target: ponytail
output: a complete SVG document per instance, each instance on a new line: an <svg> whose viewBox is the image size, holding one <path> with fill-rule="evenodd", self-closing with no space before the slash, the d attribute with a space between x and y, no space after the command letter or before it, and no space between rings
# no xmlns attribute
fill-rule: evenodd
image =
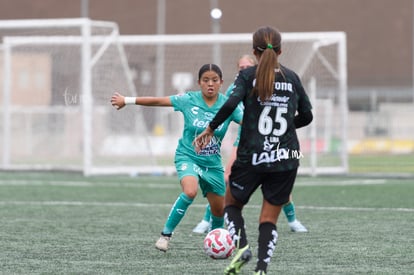
<svg viewBox="0 0 414 275"><path fill-rule="evenodd" d="M274 91L275 71L279 69L278 55L279 55L281 48L281 37L280 33L276 30L270 27L262 27L255 32L253 36L253 48L260 58L259 59L258 66L256 72L256 81L255 86L253 89L253 94L260 98L260 101L265 101L271 97Z"/></svg>

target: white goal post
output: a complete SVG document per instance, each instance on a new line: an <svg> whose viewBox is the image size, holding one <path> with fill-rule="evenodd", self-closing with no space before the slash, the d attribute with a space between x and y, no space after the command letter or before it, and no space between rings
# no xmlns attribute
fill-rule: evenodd
<svg viewBox="0 0 414 275"><path fill-rule="evenodd" d="M46 20L22 20L0 21L0 34L2 41L0 48L0 76L3 82L0 104L1 110L0 147L2 158L1 169L52 169L82 171L85 175L104 174L171 174L175 172L173 160L176 145L181 133L182 118L170 108L132 106L116 111L109 103L110 97L115 90L127 95L140 95L165 96L197 89L197 71L204 63L217 63L223 70L225 82L223 90L232 82L236 73L236 64L239 56L251 52L251 34L142 35L120 36L116 23L78 19ZM283 33L281 63L298 72L313 103L315 118L311 125L298 131L304 157L301 161L300 173L310 175L344 173L348 172L347 145L347 112L346 35L342 32L322 32L318 33ZM223 154L224 160L237 130L233 127L223 142Z"/></svg>

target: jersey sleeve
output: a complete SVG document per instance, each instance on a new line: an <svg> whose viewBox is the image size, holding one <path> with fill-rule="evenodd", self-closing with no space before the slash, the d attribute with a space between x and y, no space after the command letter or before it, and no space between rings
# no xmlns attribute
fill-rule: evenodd
<svg viewBox="0 0 414 275"><path fill-rule="evenodd" d="M239 145L241 133L241 126L239 126L238 129L238 131L236 139L234 141L233 145L234 147L238 147Z"/></svg>
<svg viewBox="0 0 414 275"><path fill-rule="evenodd" d="M172 104L174 109L174 111L178 111L183 112L184 108L189 105L187 104L190 99L190 95L187 93L185 94L181 94L171 95L170 98Z"/></svg>
<svg viewBox="0 0 414 275"><path fill-rule="evenodd" d="M239 124L242 122L243 114L243 109L240 103L234 111L233 110L232 117L232 121L233 121Z"/></svg>
<svg viewBox="0 0 414 275"><path fill-rule="evenodd" d="M227 97L230 96L233 90L234 86L234 82L230 84L227 89L225 93L225 94Z"/></svg>
<svg viewBox="0 0 414 275"><path fill-rule="evenodd" d="M312 106L309 98L306 92L298 75L296 74L294 74L296 79L296 90L298 98L298 105L297 109L299 113L303 113L308 112L312 110Z"/></svg>

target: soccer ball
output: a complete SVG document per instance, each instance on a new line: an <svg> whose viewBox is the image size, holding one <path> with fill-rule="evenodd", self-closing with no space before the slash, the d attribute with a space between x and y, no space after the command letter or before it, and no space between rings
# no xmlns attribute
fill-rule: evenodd
<svg viewBox="0 0 414 275"><path fill-rule="evenodd" d="M209 232L206 236L204 240L204 250L206 254L210 257L214 259L225 259L229 257L234 252L235 247L233 243L229 232L225 229L221 228L217 228Z"/></svg>

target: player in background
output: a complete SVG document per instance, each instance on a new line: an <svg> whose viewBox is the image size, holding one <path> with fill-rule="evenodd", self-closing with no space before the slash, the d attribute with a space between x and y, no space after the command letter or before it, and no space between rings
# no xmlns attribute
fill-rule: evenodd
<svg viewBox="0 0 414 275"><path fill-rule="evenodd" d="M222 71L216 64L205 64L200 69L198 75L198 83L201 90L178 95L162 97L125 97L118 93L114 94L111 99L111 104L119 110L129 104L133 105L174 107L174 110L182 113L184 118L184 127L182 137L179 139L175 154L175 164L182 190L171 209L159 239L155 244L156 248L164 252L168 250L170 239L175 229L184 216L197 194L199 186L211 207L212 228L222 228L224 224L224 195L225 191L224 170L222 164L220 150L221 142L232 120L240 124L242 117L242 109L238 108L220 125L208 145L196 154L192 145L194 138L203 131L228 97L219 92L223 82Z"/></svg>
<svg viewBox="0 0 414 275"><path fill-rule="evenodd" d="M292 194L289 198L289 202L282 206L283 211L287 219L290 228L292 232L308 232L307 228L296 218L295 206L292 199ZM210 230L211 226L211 213L209 204L206 205L204 216L202 220L194 227L193 232L201 234L206 233ZM232 166L236 158L237 154L237 147L239 142L240 134L240 130L238 135L234 142L229 158L226 164L224 173L225 179L226 184L228 184L229 177ZM237 63L238 72L249 67L257 65L256 57L247 54L240 57ZM226 92L226 95L229 96L233 90L234 86L234 82L230 84Z"/></svg>
<svg viewBox="0 0 414 275"><path fill-rule="evenodd" d="M287 203L295 182L300 156L300 147L296 129L308 125L313 119L311 103L303 87L299 77L295 72L280 64L278 58L282 52L281 45L282 40L280 32L273 28L268 26L257 29L253 36L253 50L259 65L240 71L236 79L233 91L229 98L212 120L209 125L194 141L195 151L202 150L209 142L218 126L236 109L239 103L243 101L244 109L243 121L236 160L233 164L225 196L225 221L228 229L237 248L236 252L231 262L225 270L224 274L239 274L241 269L252 257L251 249L248 240L242 212L243 208L248 202L253 193L260 187L262 192L262 205L259 220L258 252L255 270L255 274L266 274L268 265L274 252L278 238L276 224L283 205Z"/></svg>

